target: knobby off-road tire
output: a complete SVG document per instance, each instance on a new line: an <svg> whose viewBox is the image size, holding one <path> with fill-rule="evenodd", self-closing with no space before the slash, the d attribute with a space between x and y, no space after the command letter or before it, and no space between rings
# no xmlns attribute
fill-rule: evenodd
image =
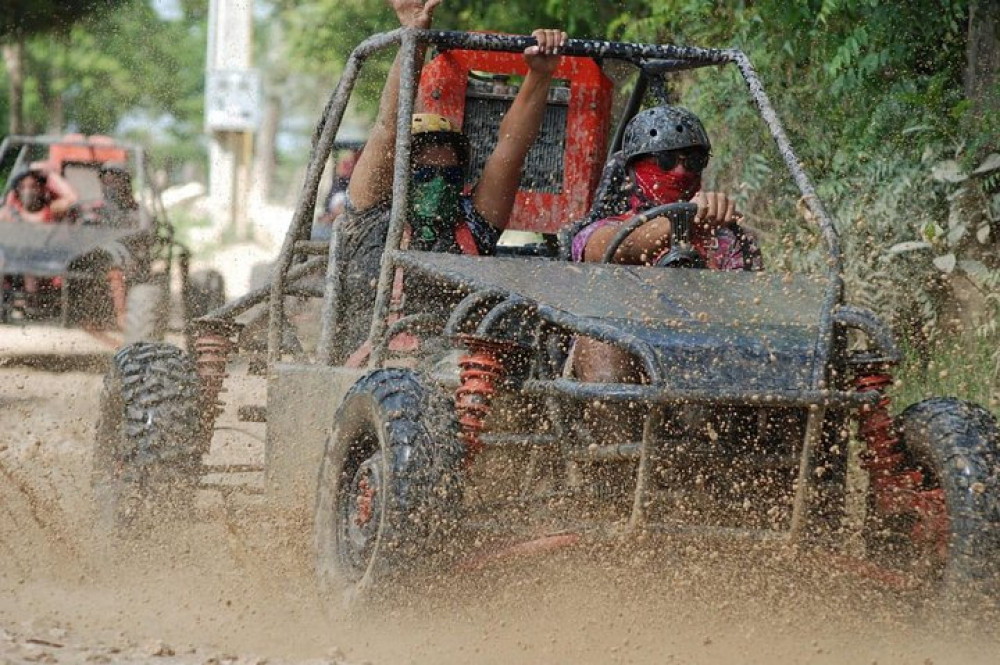
<svg viewBox="0 0 1000 665"><path fill-rule="evenodd" d="M149 519L172 519L189 513L198 479L198 469L204 446L201 434L201 388L194 364L180 349L163 343L139 343L123 347L114 357L104 380L93 460L92 483L98 518L103 527L118 533L149 524Z"/></svg>
<svg viewBox="0 0 1000 665"><path fill-rule="evenodd" d="M465 449L457 438L452 403L414 372L402 369L381 369L361 378L348 392L337 412L321 465L314 525L314 542L317 576L321 591L329 602L349 604L368 597L373 590L385 591L392 580L419 567L454 528L460 497L460 473Z"/></svg>
<svg viewBox="0 0 1000 665"><path fill-rule="evenodd" d="M920 402L907 408L897 419L897 429L910 466L920 469L924 475L924 489L943 488L950 531L946 554L917 550L913 555L934 560L937 588L943 596L957 600L967 599L969 594L994 596L1000 588L1000 459L1000 435L995 419L986 409L973 403L952 398L936 398Z"/></svg>
<svg viewBox="0 0 1000 665"><path fill-rule="evenodd" d="M131 286L126 297L126 304L124 332L124 344L129 344L137 342L156 342L163 339L167 325L167 305L166 288L158 282L150 282L136 284Z"/></svg>

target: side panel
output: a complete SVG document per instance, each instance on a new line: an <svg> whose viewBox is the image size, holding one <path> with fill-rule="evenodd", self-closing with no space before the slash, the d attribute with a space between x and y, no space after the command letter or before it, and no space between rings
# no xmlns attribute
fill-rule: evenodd
<svg viewBox="0 0 1000 665"><path fill-rule="evenodd" d="M337 408L348 390L362 374L362 370L310 365L280 364L275 365L268 379L267 422L265 453L265 484L268 501L275 507L307 515L311 513L322 453Z"/></svg>

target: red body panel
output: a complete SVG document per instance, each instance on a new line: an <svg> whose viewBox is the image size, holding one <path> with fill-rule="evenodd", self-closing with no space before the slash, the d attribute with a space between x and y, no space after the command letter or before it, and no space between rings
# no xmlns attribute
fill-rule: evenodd
<svg viewBox="0 0 1000 665"><path fill-rule="evenodd" d="M56 144L50 146L49 153L49 158L55 168L62 172L65 163L100 164L107 162L127 162L127 151L117 147L113 138L98 135L87 137L81 134L69 134L63 137L67 142L79 143L88 142L88 146L78 145Z"/></svg>

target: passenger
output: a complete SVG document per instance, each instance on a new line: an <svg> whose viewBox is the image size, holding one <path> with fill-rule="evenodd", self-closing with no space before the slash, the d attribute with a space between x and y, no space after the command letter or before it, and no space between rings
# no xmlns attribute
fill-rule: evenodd
<svg viewBox="0 0 1000 665"><path fill-rule="evenodd" d="M0 213L0 221L19 222L49 223L61 220L66 213L77 201L77 197L70 184L45 162L36 162L14 178Z"/></svg>
<svg viewBox="0 0 1000 665"><path fill-rule="evenodd" d="M462 193L469 159L469 141L449 119L434 114L418 113L412 118L411 205L409 212L409 248L483 255L492 254L513 208L526 155L539 132L547 101L549 84L559 62L558 50L565 42L566 34L556 30L536 30L533 34L538 43L524 51L529 72L500 126L498 143L484 166L478 185L467 195ZM384 87L374 128L353 172L348 188L346 212L340 223L344 254L348 262L341 291L343 327L338 341L344 354L354 350L367 337L381 257L389 222L396 134L400 60L397 56ZM430 28L433 12L442 0L389 0L404 27ZM422 62L424 54L418 52L418 62Z"/></svg>
<svg viewBox="0 0 1000 665"><path fill-rule="evenodd" d="M112 228L127 228L137 225L139 206L135 200L132 187L131 176L125 163L114 161L104 163L98 168L102 194L102 201L98 209L101 223Z"/></svg>
<svg viewBox="0 0 1000 665"><path fill-rule="evenodd" d="M46 224L59 221L77 201L76 195L69 184L45 162L37 162L13 178L10 189L0 210L0 222L22 222ZM2 288L6 292L15 288L30 296L13 304L27 311L34 308L30 304L39 293L58 291L62 284L61 277L48 278L31 275L4 276Z"/></svg>
<svg viewBox="0 0 1000 665"><path fill-rule="evenodd" d="M701 191L701 175L710 158L711 145L702 123L693 113L680 107L660 106L640 112L627 124L620 155L615 157L625 169L624 209L619 214L596 220L580 229L573 239L572 252L575 261L599 262L622 225L636 215L655 206L682 201L696 202L698 208L691 230L691 248L671 248L673 222L665 216L652 219L628 235L612 258L615 263L638 265L683 265L721 270L763 270L762 258L754 236L738 223L743 218L736 210L734 200L723 193ZM641 372L628 354L608 344L581 337L574 344L573 371L580 380L595 382L642 382Z"/></svg>
<svg viewBox="0 0 1000 665"><path fill-rule="evenodd" d="M331 234L331 228L334 221L345 211L347 198L347 191L350 179L361 151L357 150L351 150L338 159L336 165L336 171L324 205L324 211L314 222L311 233L311 240L328 240Z"/></svg>
<svg viewBox="0 0 1000 665"><path fill-rule="evenodd" d="M347 192L351 177L361 153L361 149L349 151L338 159L336 167L336 174L326 201L326 210L334 219L344 212L344 208L347 198Z"/></svg>

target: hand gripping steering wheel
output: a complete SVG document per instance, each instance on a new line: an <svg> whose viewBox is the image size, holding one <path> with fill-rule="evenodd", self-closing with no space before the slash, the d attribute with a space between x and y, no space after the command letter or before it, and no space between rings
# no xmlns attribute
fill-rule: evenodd
<svg viewBox="0 0 1000 665"><path fill-rule="evenodd" d="M660 217L667 217L671 222L671 248L656 264L662 266L704 268L705 263L701 256L691 247L691 227L698 209L697 204L686 202L677 202L656 206L629 218L619 229L606 248L602 258L602 263L611 263L616 253L629 235L650 220Z"/></svg>

